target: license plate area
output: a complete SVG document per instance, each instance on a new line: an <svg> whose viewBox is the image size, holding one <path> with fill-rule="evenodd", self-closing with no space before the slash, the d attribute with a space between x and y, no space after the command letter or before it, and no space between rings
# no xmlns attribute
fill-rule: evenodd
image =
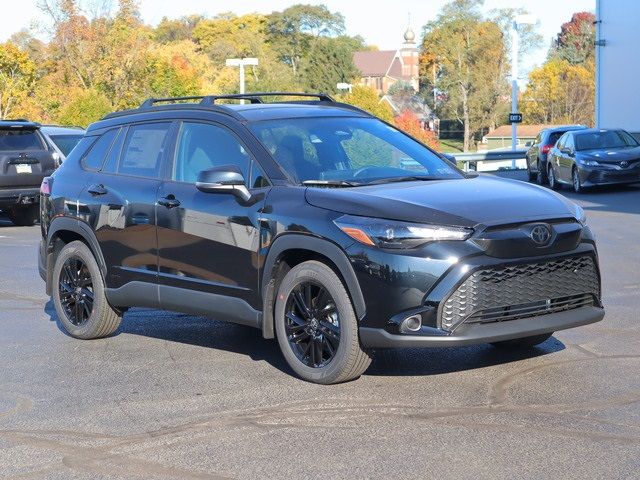
<svg viewBox="0 0 640 480"><path fill-rule="evenodd" d="M29 164L18 164L14 167L16 167L16 173L19 174L28 174L32 173L32 166Z"/></svg>

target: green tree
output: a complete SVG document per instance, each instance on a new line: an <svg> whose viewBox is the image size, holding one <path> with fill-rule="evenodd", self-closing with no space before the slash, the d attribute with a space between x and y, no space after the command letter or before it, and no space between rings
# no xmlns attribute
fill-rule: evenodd
<svg viewBox="0 0 640 480"><path fill-rule="evenodd" d="M316 40L321 37L330 37L343 34L345 30L344 18L340 13L330 12L324 4L319 6L298 4L290 7L281 12L274 12L269 16L267 28L269 33L270 41L282 60L292 68L294 76L298 76L299 64L313 46Z"/></svg>
<svg viewBox="0 0 640 480"><path fill-rule="evenodd" d="M190 15L188 16L184 16L178 19L170 19L164 16L154 30L153 36L156 41L163 44L182 41L192 39L194 28L205 18L200 15Z"/></svg>
<svg viewBox="0 0 640 480"><path fill-rule="evenodd" d="M59 124L66 125L75 125L85 127L101 118L108 113L112 111L111 103L105 95L94 89L81 89L77 88L68 92L68 100L61 109L56 119Z"/></svg>
<svg viewBox="0 0 640 480"><path fill-rule="evenodd" d="M36 77L36 69L34 63L27 54L11 43L0 44L0 118L8 118L20 110L20 103L26 101L33 89Z"/></svg>
<svg viewBox="0 0 640 480"><path fill-rule="evenodd" d="M338 37L336 38L319 38L309 53L308 59L303 64L304 79L307 89L311 91L328 92L337 92L337 83L342 82L352 83L360 74L353 62L354 45L349 37Z"/></svg>
<svg viewBox="0 0 640 480"><path fill-rule="evenodd" d="M458 119L464 126L464 150L468 151L472 143L474 134L491 125L495 120L496 105L506 96L506 71L507 59L502 30L497 23L484 19L480 12L482 0L455 0L445 6L435 20L424 27L424 38L422 46L421 76L424 83L429 83L434 70L438 72L437 88L447 100L439 108L440 116L448 116Z"/></svg>

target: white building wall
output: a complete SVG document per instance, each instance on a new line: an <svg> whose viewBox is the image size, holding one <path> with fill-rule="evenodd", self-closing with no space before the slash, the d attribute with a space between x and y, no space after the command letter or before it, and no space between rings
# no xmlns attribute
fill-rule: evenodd
<svg viewBox="0 0 640 480"><path fill-rule="evenodd" d="M640 134L640 0L596 0L596 7L596 117L596 128L623 128L634 134Z"/></svg>

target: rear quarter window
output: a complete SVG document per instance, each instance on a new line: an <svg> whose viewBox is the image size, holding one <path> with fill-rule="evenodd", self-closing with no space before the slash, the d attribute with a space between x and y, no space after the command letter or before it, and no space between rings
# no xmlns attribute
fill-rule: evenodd
<svg viewBox="0 0 640 480"><path fill-rule="evenodd" d="M109 152L115 138L118 129L113 129L106 132L96 140L94 145L82 159L82 166L87 170L96 171L100 170L106 157Z"/></svg>
<svg viewBox="0 0 640 480"><path fill-rule="evenodd" d="M44 149L44 145L37 131L30 129L8 129L0 129L0 151L27 151L42 150Z"/></svg>

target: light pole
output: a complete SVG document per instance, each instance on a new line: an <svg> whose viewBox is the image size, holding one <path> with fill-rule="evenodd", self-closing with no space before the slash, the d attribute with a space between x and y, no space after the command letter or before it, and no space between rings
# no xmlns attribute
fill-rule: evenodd
<svg viewBox="0 0 640 480"><path fill-rule="evenodd" d="M519 36L519 26L522 25L535 23L533 19L530 15L517 15L512 24L511 34L512 60L512 71L511 75L512 87L512 114L518 113L518 77L519 73L518 66ZM511 122L512 128L512 150L515 151L517 144L517 126L518 122L513 118ZM512 159L512 168L516 169L516 160Z"/></svg>
<svg viewBox="0 0 640 480"><path fill-rule="evenodd" d="M258 58L234 58L226 60L226 67L239 67L240 79L240 94L245 94L245 73L244 66L258 66ZM244 104L244 100L242 98L239 103Z"/></svg>

